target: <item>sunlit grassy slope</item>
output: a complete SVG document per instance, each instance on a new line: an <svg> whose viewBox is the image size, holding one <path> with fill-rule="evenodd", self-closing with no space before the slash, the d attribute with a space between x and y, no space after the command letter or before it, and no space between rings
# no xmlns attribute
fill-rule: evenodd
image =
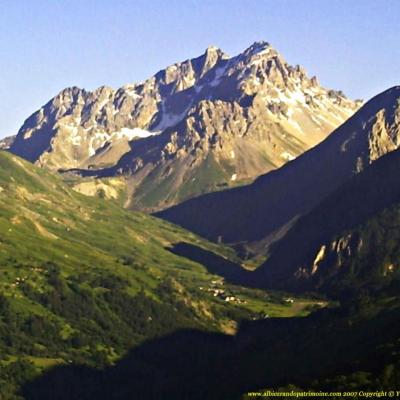
<svg viewBox="0 0 400 400"><path fill-rule="evenodd" d="M118 203L84 196L68 188L59 178L8 153L0 151L0 392L11 399L17 385L42 370L56 364L72 362L82 363L98 367L115 361L131 347L151 338L163 335L176 329L187 328L233 332L238 321L268 316L289 316L306 314L309 303L289 304L281 297L264 292L230 286L208 272L205 266L170 252L170 247L183 242L199 247L220 257L235 261L234 253L229 249L206 241L178 227L147 215L123 210ZM226 301L224 296L213 296L217 288L234 297L235 301Z"/></svg>

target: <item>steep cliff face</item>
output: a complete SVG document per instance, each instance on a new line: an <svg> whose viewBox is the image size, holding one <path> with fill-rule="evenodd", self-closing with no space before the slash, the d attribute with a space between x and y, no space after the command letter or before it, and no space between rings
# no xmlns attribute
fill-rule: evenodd
<svg viewBox="0 0 400 400"><path fill-rule="evenodd" d="M128 176L130 199L128 206L152 209L162 208L195 195L246 182L293 159L322 140L333 130L355 112L360 104L347 99L342 93L320 87L315 77L310 79L301 66L290 66L277 51L264 41L254 44L237 56L230 57L216 47L209 47L202 56L167 67L143 83L126 85L117 90L103 87L91 92L76 88L67 88L28 119L20 130L11 151L39 165L52 169L80 169L82 174L104 176L123 174Z"/></svg>

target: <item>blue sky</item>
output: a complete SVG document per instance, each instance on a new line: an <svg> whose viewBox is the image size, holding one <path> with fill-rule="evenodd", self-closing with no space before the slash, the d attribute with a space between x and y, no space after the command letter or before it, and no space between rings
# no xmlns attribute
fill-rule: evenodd
<svg viewBox="0 0 400 400"><path fill-rule="evenodd" d="M216 45L233 56L258 40L266 40L279 50L290 64L302 64L311 75L316 75L324 86L342 90L351 97L366 99L389 87L400 83L400 31L398 24L400 17L400 1L396 0L289 0L130 0L0 0L0 137L15 133L27 117L66 86L76 85L90 90L103 84L116 87L126 83L143 80L167 65L201 54L208 45Z"/></svg>

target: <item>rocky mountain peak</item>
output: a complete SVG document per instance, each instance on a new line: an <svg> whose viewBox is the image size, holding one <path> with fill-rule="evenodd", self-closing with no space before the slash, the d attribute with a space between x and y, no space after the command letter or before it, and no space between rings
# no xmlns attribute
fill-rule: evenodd
<svg viewBox="0 0 400 400"><path fill-rule="evenodd" d="M229 58L229 55L227 54L222 50L218 47L213 45L211 45L207 47L204 53L204 56L207 57L211 57L222 58L226 59Z"/></svg>
<svg viewBox="0 0 400 400"><path fill-rule="evenodd" d="M200 58L203 58L204 60L202 64L200 76L202 77L213 68L218 65L220 61L229 59L230 57L219 48L215 46L209 46L205 51L204 55Z"/></svg>
<svg viewBox="0 0 400 400"><path fill-rule="evenodd" d="M8 136L0 139L0 150L5 150L9 149L12 144L13 143L15 139L15 135L11 135L13 136Z"/></svg>
<svg viewBox="0 0 400 400"><path fill-rule="evenodd" d="M309 78L304 68L298 65L294 66L289 65L285 60L282 55L267 42L256 42L242 53L230 60L229 70L228 74L236 77L240 82L240 87L246 94L251 95L255 93L263 93L269 97L277 97L276 89L288 95L293 92L298 91L304 92L307 88L314 88L317 92L322 89L315 78Z"/></svg>
<svg viewBox="0 0 400 400"><path fill-rule="evenodd" d="M209 46L201 56L170 65L143 82L125 85L116 90L103 86L91 92L75 87L65 89L28 119L20 130L10 150L40 165L53 169L79 169L99 176L128 173L136 177L135 190L139 187L146 174L153 169L160 170L152 175L160 183L167 175L171 186L165 187L165 205L176 201L179 188L187 184L191 187L183 191L188 196L249 180L290 160L317 143L352 114L359 106L340 93L322 88L315 79L309 79L303 68L289 65L268 42L256 42L240 54L230 57L217 47ZM179 171L178 163L182 172L185 168L190 177ZM211 174L206 180L201 174ZM169 164L168 173L162 170Z"/></svg>
<svg viewBox="0 0 400 400"><path fill-rule="evenodd" d="M267 66L266 62L271 59L277 58L281 59L281 57L277 51L267 42L256 42L253 44L231 60L231 65L239 69L249 69L253 66L264 68Z"/></svg>
<svg viewBox="0 0 400 400"><path fill-rule="evenodd" d="M56 95L54 99L57 104L65 103L70 104L74 103L79 98L88 94L85 90L75 86L72 87L63 89L58 95ZM98 89L96 90L102 90L100 89L102 88Z"/></svg>
<svg viewBox="0 0 400 400"><path fill-rule="evenodd" d="M269 43L265 41L255 41L252 45L247 48L243 53L243 55L248 56L261 55L265 55L269 54L272 49L273 51L273 49Z"/></svg>

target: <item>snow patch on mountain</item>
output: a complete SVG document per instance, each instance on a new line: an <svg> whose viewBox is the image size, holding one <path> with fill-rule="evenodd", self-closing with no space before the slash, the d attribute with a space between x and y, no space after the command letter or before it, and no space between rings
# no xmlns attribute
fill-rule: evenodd
<svg viewBox="0 0 400 400"><path fill-rule="evenodd" d="M135 127L137 128L123 128L120 130L111 135L112 138L116 138L118 139L122 138L126 138L129 140L131 140L135 138L145 138L153 135L156 133L143 129L139 128Z"/></svg>

